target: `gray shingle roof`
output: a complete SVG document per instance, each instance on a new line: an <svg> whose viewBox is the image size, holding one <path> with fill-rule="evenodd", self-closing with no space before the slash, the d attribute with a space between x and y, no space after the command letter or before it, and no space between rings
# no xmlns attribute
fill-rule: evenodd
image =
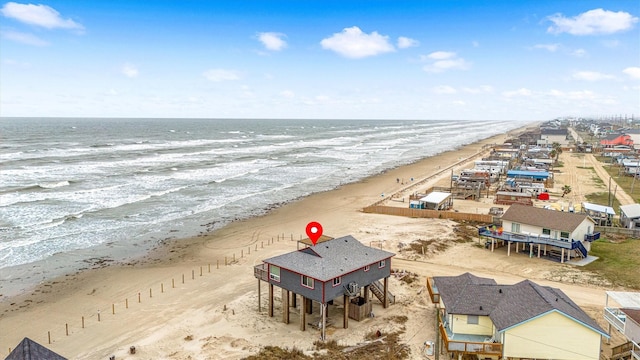
<svg viewBox="0 0 640 360"><path fill-rule="evenodd" d="M516 204L512 204L502 216L502 220L542 227L550 229L569 232L573 232L586 218L592 220L588 215L540 208Z"/></svg>
<svg viewBox="0 0 640 360"><path fill-rule="evenodd" d="M30 339L25 337L16 347L4 360L68 360L64 357L59 355L34 341Z"/></svg>
<svg viewBox="0 0 640 360"><path fill-rule="evenodd" d="M499 332L549 312L557 311L605 336L609 336L583 310L559 289L539 285L529 280L525 280L513 285L499 285L492 279L482 278L466 273L460 276L450 277L433 277L436 285L446 309L449 314L455 314L489 316Z"/></svg>
<svg viewBox="0 0 640 360"><path fill-rule="evenodd" d="M320 281L328 281L337 277L356 270L362 268L367 265L377 264L379 261L387 259L395 255L394 253L370 247L365 246L352 236L346 236L334 239L309 247L263 260L266 263L271 264L304 275L308 276Z"/></svg>
<svg viewBox="0 0 640 360"><path fill-rule="evenodd" d="M541 129L541 135L568 135L568 129L564 128L545 128Z"/></svg>

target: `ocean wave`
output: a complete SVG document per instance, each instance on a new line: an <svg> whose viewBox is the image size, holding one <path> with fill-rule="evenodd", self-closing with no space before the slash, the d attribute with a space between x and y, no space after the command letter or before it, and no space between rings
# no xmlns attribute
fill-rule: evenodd
<svg viewBox="0 0 640 360"><path fill-rule="evenodd" d="M152 127L144 120L117 121L102 133L105 137L95 138L90 126L78 126L77 131L55 133L59 127L51 127L51 141L24 145L22 133L8 140L12 145L10 163L0 173L0 217L7 219L0 224L1 237L10 239L16 257L25 263L52 253L81 249L101 243L121 240L128 244L140 244L143 236L160 236L188 221L196 225L188 231L202 231L197 225L216 219L216 225L251 215L314 192L327 190L406 163L520 126L510 122L408 121L253 121L234 124L190 120L166 122L158 119ZM8 252L0 251L0 258Z"/></svg>
<svg viewBox="0 0 640 360"><path fill-rule="evenodd" d="M64 180L63 181L49 182L44 182L37 185L39 187L45 189L52 189L71 185L70 181Z"/></svg>

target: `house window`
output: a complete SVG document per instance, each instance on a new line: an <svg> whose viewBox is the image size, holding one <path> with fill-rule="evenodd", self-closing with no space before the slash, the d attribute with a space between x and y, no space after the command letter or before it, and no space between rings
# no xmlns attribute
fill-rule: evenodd
<svg viewBox="0 0 640 360"><path fill-rule="evenodd" d="M280 282L280 268L276 266L272 265L270 265L269 268L269 277L270 279L275 281Z"/></svg>
<svg viewBox="0 0 640 360"><path fill-rule="evenodd" d="M467 315L467 324L475 324L475 325L479 324L479 317L476 315Z"/></svg>
<svg viewBox="0 0 640 360"><path fill-rule="evenodd" d="M551 230L549 229L543 228L542 230L542 234L545 235L551 235Z"/></svg>
<svg viewBox="0 0 640 360"><path fill-rule="evenodd" d="M381 268L385 267L386 263L386 260L381 260L379 263L379 268Z"/></svg>
<svg viewBox="0 0 640 360"><path fill-rule="evenodd" d="M314 287L314 279L304 275L301 275L301 284L306 287L313 289Z"/></svg>
<svg viewBox="0 0 640 360"><path fill-rule="evenodd" d="M370 269L370 265L368 265L364 267L364 272L368 272Z"/></svg>
<svg viewBox="0 0 640 360"><path fill-rule="evenodd" d="M341 277L338 277L333 279L333 287L337 286L341 284Z"/></svg>
<svg viewBox="0 0 640 360"><path fill-rule="evenodd" d="M561 232L560 235L561 239L570 239L570 235L569 232Z"/></svg>
<svg viewBox="0 0 640 360"><path fill-rule="evenodd" d="M518 223L512 223L511 226L511 232L514 233L520 233L520 224Z"/></svg>

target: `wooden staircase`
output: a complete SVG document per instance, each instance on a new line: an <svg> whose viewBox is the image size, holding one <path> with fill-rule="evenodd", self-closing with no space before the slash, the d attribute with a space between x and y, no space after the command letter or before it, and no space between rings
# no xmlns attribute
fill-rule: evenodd
<svg viewBox="0 0 640 360"><path fill-rule="evenodd" d="M380 301L384 303L384 288L381 282L380 281L376 281L372 283L371 283L370 287L369 287L371 291ZM389 304L391 304L395 303L395 296L389 292L388 291L388 296Z"/></svg>
<svg viewBox="0 0 640 360"><path fill-rule="evenodd" d="M632 355L633 346L633 342L628 342L623 344L622 344L613 348L612 349L612 355L610 359L613 360L627 360L632 359L631 355Z"/></svg>

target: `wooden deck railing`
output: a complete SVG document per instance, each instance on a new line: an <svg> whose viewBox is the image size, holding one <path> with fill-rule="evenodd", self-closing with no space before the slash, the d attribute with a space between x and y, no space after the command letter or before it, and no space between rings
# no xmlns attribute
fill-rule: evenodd
<svg viewBox="0 0 640 360"><path fill-rule="evenodd" d="M572 250L578 248L577 240L562 240L547 238L549 237L506 232L494 232L484 227L478 229L478 234L481 236L491 237L507 241L525 243L544 244Z"/></svg>
<svg viewBox="0 0 640 360"><path fill-rule="evenodd" d="M267 264L263 263L264 264L259 264L254 266L254 276L259 279L268 282L269 277L268 274L267 268Z"/></svg>
<svg viewBox="0 0 640 360"><path fill-rule="evenodd" d="M640 345L632 341L628 342L612 348L612 354L611 359L616 359L614 360L620 359L629 358L633 360L640 360Z"/></svg>
<svg viewBox="0 0 640 360"><path fill-rule="evenodd" d="M469 342L454 340L449 340L447 332L441 321L439 325L441 336L444 342L445 349L450 352L456 352L464 354L491 355L502 355L502 343L486 342Z"/></svg>
<svg viewBox="0 0 640 360"><path fill-rule="evenodd" d="M430 299L433 303L438 304L440 301L440 295L437 290L434 283L433 278L429 277L427 277L427 288L429 293Z"/></svg>

